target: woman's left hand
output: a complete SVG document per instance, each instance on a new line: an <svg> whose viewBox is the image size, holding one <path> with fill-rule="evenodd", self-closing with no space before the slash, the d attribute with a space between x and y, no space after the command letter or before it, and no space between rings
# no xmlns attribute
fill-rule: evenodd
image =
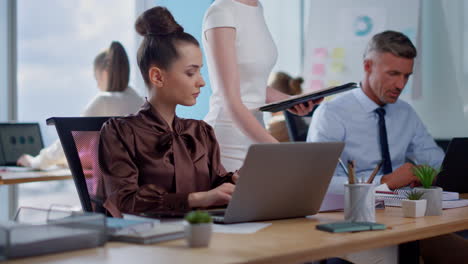
<svg viewBox="0 0 468 264"><path fill-rule="evenodd" d="M300 104L293 106L293 107L288 109L288 111L294 114L299 116L303 116L308 114L313 110L314 106L322 102L323 100L323 98L319 98L319 99L307 101L308 102Z"/></svg>

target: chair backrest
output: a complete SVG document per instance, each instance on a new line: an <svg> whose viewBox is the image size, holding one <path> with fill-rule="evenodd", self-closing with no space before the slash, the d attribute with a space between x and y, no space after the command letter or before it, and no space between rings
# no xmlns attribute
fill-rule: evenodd
<svg viewBox="0 0 468 264"><path fill-rule="evenodd" d="M102 174L100 170L98 155L99 136L102 125L111 117L54 117L47 119L47 125L55 125L61 143L78 193L83 210L87 212L106 212L102 205L105 199L105 190L102 179Z"/></svg>
<svg viewBox="0 0 468 264"><path fill-rule="evenodd" d="M313 109L310 113L305 116L298 116L293 114L288 111L284 111L284 115L286 124L288 131L290 141L306 141L309 126L310 120L315 110L317 109L318 105L313 108Z"/></svg>
<svg viewBox="0 0 468 264"><path fill-rule="evenodd" d="M451 140L452 139L435 139L436 144L440 147L441 147L445 154L447 151L448 147Z"/></svg>

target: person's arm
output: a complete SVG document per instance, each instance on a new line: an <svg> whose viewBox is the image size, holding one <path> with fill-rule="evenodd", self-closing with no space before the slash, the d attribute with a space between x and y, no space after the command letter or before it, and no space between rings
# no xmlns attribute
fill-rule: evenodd
<svg viewBox="0 0 468 264"><path fill-rule="evenodd" d="M189 194L189 203L194 207L205 207L213 205L223 205L228 203L231 199L235 187L234 185L238 177L237 173L227 172L221 163L219 146L212 127L203 121L200 121L204 132L204 140L207 147L208 163L209 173L210 171L211 190L207 192L200 192ZM218 199L211 198L210 196L214 197L218 197Z"/></svg>
<svg viewBox="0 0 468 264"><path fill-rule="evenodd" d="M236 48L235 46L236 32L235 28L227 27L217 27L206 30L205 35L207 44L206 48L214 64L214 75L218 76L216 85L218 86L224 95L226 108L230 112L235 123L245 134L255 142L264 143L274 143L278 142L275 138L268 133L266 129L262 126L251 112L242 102L240 92L240 85L239 72L237 66Z"/></svg>
<svg viewBox="0 0 468 264"><path fill-rule="evenodd" d="M99 116L103 116L103 114L105 111L107 104L106 99L100 95L102 94L98 94L89 102L83 111L80 116L87 117Z"/></svg>
<svg viewBox="0 0 468 264"><path fill-rule="evenodd" d="M216 138L213 128L208 124L203 121L200 121L202 125L204 133L204 140L206 144L207 148L208 161L208 165L210 173L211 188L215 188L225 183L229 183L234 184L236 179L232 177L237 173L233 172L227 172L221 162L219 145Z"/></svg>
<svg viewBox="0 0 468 264"><path fill-rule="evenodd" d="M195 207L205 207L214 205L225 204L229 200L233 190L233 186L223 185L206 192L186 193L170 193L156 184L151 184L139 185L139 171L136 161L136 150L133 141L133 132L131 128L119 123L112 119L102 127L99 146L99 162L103 177L107 194L107 198L104 205L113 216L119 216L123 213L135 214L149 212L186 211L190 208Z"/></svg>
<svg viewBox="0 0 468 264"><path fill-rule="evenodd" d="M39 169L43 170L55 165L63 165L67 164L66 158L63 149L59 140L58 139L49 146L41 150L37 156L32 156L27 154L23 154L17 161L17 165L20 166L29 167L35 169Z"/></svg>
<svg viewBox="0 0 468 264"><path fill-rule="evenodd" d="M409 113L412 127L414 133L406 154L406 158L415 162L419 165L426 164L438 169L442 162L444 155L443 149L439 148L432 137L428 132L424 125L412 108ZM414 165L410 163L406 163L390 174L383 176L381 182L387 184L390 189L394 189L403 187L409 185L413 186L420 183L419 181L413 173L413 169Z"/></svg>
<svg viewBox="0 0 468 264"><path fill-rule="evenodd" d="M405 163L394 171L392 173L388 174L382 176L381 179L380 183L385 184L387 185L389 189L393 190L396 189L410 185L413 187L418 183L418 179L414 175L412 170L413 170L414 165L410 163Z"/></svg>
<svg viewBox="0 0 468 264"><path fill-rule="evenodd" d="M424 164L429 165L435 168L439 168L441 165L444 157L444 153L442 149L437 145L432 136L431 136L422 122L414 111L412 111L413 119L414 120L413 124L415 125L414 130L415 132L407 151L406 157L411 160L415 161L419 166Z"/></svg>
<svg viewBox="0 0 468 264"><path fill-rule="evenodd" d="M307 137L307 142L328 142L345 141L345 129L344 125L340 120L338 116L331 109L330 111L328 105L329 104L325 103L320 106L317 109L313 114ZM344 170L337 163L337 168L336 168L329 187L329 192L338 193L343 193L344 189L343 185L348 182L348 177Z"/></svg>
<svg viewBox="0 0 468 264"><path fill-rule="evenodd" d="M107 195L104 205L113 216L119 216L123 213L135 214L136 213L179 210L183 211L188 209L187 194L181 194L169 193L157 185L153 184L139 185L139 170L136 161L136 150L132 143L133 132L131 128L119 123L118 121L112 119L103 126L100 134L99 151L99 162Z"/></svg>

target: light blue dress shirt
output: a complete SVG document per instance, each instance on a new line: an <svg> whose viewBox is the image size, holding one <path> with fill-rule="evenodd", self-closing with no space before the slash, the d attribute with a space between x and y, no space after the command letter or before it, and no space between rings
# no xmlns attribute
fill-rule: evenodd
<svg viewBox="0 0 468 264"><path fill-rule="evenodd" d="M331 101L325 102L315 111L309 129L307 141L316 142L345 141L345 147L341 156L342 161L346 164L348 160L355 160L355 167L356 177L367 179L382 158L379 140L378 115L373 111L380 106L366 96L360 87L340 95ZM393 171L409 160L419 164L427 164L434 167L440 167L445 153L437 145L412 107L407 103L400 100L393 104L388 104L384 106L386 113L385 118L389 148ZM344 193L343 184L348 182L347 176L343 169L338 165L329 188L329 192ZM382 175L381 169L373 183L380 183Z"/></svg>

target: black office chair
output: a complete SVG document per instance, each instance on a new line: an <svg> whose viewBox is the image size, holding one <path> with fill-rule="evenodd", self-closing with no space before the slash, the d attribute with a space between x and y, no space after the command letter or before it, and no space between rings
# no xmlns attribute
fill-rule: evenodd
<svg viewBox="0 0 468 264"><path fill-rule="evenodd" d="M290 141L302 141L300 142L306 141L309 126L309 122L305 120L307 117L311 118L313 114L319 105L316 105L310 113L305 116L298 116L293 114L288 111L283 111Z"/></svg>
<svg viewBox="0 0 468 264"><path fill-rule="evenodd" d="M98 152L99 137L101 126L111 117L53 117L46 120L47 124L55 126L72 174L75 185L79 196L83 211L88 212L95 212L106 213L103 203L105 199L105 190L99 165Z"/></svg>

